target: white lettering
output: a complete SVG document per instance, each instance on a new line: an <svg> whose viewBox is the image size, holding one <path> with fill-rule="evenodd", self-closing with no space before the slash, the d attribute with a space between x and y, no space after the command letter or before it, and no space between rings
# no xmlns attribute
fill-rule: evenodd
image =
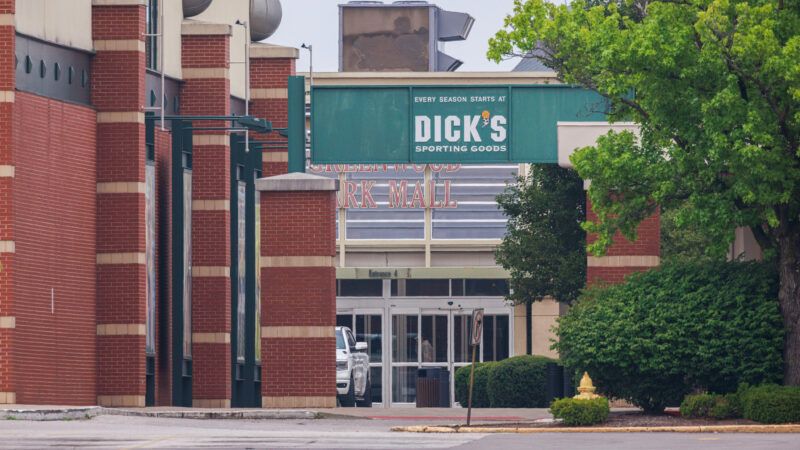
<svg viewBox="0 0 800 450"><path fill-rule="evenodd" d="M415 116L415 142L426 142L430 140L431 136L431 119L425 116Z"/></svg>
<svg viewBox="0 0 800 450"><path fill-rule="evenodd" d="M490 124L492 131L491 135L491 139L496 142L501 142L506 140L507 132L505 126L507 122L505 116L496 115L491 118L491 124Z"/></svg>
<svg viewBox="0 0 800 450"><path fill-rule="evenodd" d="M459 130L456 128L460 126L460 119L456 116L446 116L444 123L444 136L447 141L452 142L457 142L460 138L461 134Z"/></svg>
<svg viewBox="0 0 800 450"><path fill-rule="evenodd" d="M481 118L480 116L464 116L464 142L481 142L481 139L477 129Z"/></svg>

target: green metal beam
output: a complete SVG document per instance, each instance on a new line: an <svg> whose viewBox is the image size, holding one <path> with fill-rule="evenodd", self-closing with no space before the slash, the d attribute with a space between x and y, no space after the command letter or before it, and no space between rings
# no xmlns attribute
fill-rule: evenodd
<svg viewBox="0 0 800 450"><path fill-rule="evenodd" d="M305 172L305 79L301 76L289 76L288 81L288 169L288 173Z"/></svg>

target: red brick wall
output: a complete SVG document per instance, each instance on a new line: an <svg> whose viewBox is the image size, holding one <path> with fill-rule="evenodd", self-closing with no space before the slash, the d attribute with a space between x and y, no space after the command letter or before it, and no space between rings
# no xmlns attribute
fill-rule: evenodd
<svg viewBox="0 0 800 450"><path fill-rule="evenodd" d="M288 77L296 74L296 60L292 58L251 58L250 73L251 89L267 89L271 88L286 89L288 85ZM288 104L285 98L266 99L260 98L252 98L250 105L250 114L271 121L274 128L284 128L288 126ZM266 151L272 153L282 153L283 161L276 161L265 154L263 166L263 176L267 177L287 173L289 168L286 161L287 149L272 149ZM276 132L265 135L256 135L255 138L284 144L287 140Z"/></svg>
<svg viewBox="0 0 800 450"><path fill-rule="evenodd" d="M137 186L145 186L145 148L144 125L141 120L143 113L145 58L144 52L136 50L100 50L93 57L91 76L91 100L98 113L97 136L97 183L126 183ZM136 332L127 331L121 335L97 335L97 394L103 404L119 405L122 397L111 398L107 396L125 396L125 402L132 406L143 403L145 393L145 336ZM119 325L139 327L145 324L146 294L146 269L144 264L129 260L125 263L97 264L97 325ZM137 191L124 193L102 192L97 194L97 230L96 237L98 254L132 254L143 259L145 248L145 193ZM145 27L145 7L135 6L92 6L92 36L95 41L103 40L120 41L129 48L143 47ZM124 113L123 119L106 113Z"/></svg>
<svg viewBox="0 0 800 450"><path fill-rule="evenodd" d="M220 404L231 399L231 342L192 342L192 360L193 370L192 391L193 403L202 406ZM227 131L194 131L195 136L214 135L225 140L226 145L213 144L193 145L192 188L192 202L230 200L230 150ZM192 286L192 333L231 333L231 276L196 276L193 269ZM230 210L198 210L192 211L192 268L213 267L231 267L230 228ZM186 115L230 115L230 80L224 77L206 78L191 77L185 80L181 95L181 112ZM182 40L182 65L184 69L228 69L230 57L230 35L183 35ZM194 122L193 127L222 126L221 122Z"/></svg>
<svg viewBox="0 0 800 450"><path fill-rule="evenodd" d="M95 147L95 112L89 108L17 91L14 109L13 134L13 152L16 171L13 203L16 253L14 294L16 322L14 353L17 403L92 404L96 402L95 375L96 350L95 345ZM51 288L55 294L51 304Z"/></svg>
<svg viewBox="0 0 800 450"><path fill-rule="evenodd" d="M0 26L0 91L13 91L15 84L14 59L15 37L15 26ZM15 308L11 290L14 280L14 253L0 253L0 317L9 316L13 317ZM7 328L0 328L0 393L14 393L14 387L12 367L12 343L15 329ZM13 178L0 176L0 241L14 241L12 218ZM13 165L12 156L12 125L13 103L0 102L0 166ZM0 14L14 14L15 0L0 0ZM5 395L0 395L0 403L15 401L12 399L4 399Z"/></svg>
<svg viewBox="0 0 800 450"><path fill-rule="evenodd" d="M335 254L335 191L281 192L261 192L261 255L266 257L287 256L323 256L332 258ZM262 327L319 327L332 329L335 325L335 270L332 266L318 267L262 267ZM269 398L328 397L332 402L335 396L335 338L303 337L282 338L264 337L262 348L263 373L262 394Z"/></svg>
<svg viewBox="0 0 800 450"><path fill-rule="evenodd" d="M632 242L623 237L618 231L613 238L613 243L606 252L605 256L613 257L618 256L660 256L660 216L658 211L641 223L637 229L637 239ZM628 266L594 266L590 264L587 268L587 283L591 284L599 282L603 282L615 284L623 282L625 277L631 273L649 270L653 267L632 265ZM587 220L597 221L597 216L591 208L591 203L587 195ZM596 240L596 236L592 234L587 234L587 242L591 243Z"/></svg>

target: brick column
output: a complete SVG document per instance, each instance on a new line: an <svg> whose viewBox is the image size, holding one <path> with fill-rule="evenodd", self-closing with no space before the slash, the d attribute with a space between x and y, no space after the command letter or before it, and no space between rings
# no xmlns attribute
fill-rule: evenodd
<svg viewBox="0 0 800 450"><path fill-rule="evenodd" d="M15 74L14 68L15 30L15 0L0 0L0 404L16 404L16 397L13 378L12 343L15 326L14 306L12 298L15 243L12 221L12 193L15 169L12 159L12 116L14 104Z"/></svg>
<svg viewBox="0 0 800 450"><path fill-rule="evenodd" d="M307 408L334 407L336 403L335 370L335 337L334 333L336 304L334 259L335 251L335 221L337 180L301 173L294 173L258 179L255 187L261 192L261 234L262 318L261 322L263 374L262 389L262 406L269 408Z"/></svg>
<svg viewBox="0 0 800 450"><path fill-rule="evenodd" d="M288 126L288 77L296 74L296 60L300 55L296 48L259 43L252 43L250 49L250 77L251 93L250 114L271 121L274 128L284 128ZM263 155L263 173L265 177L288 173L288 154L286 149L266 149ZM259 135L254 138L261 140L266 140L285 143L287 138L280 136L276 131L267 135Z"/></svg>
<svg viewBox="0 0 800 450"><path fill-rule="evenodd" d="M198 131L193 135L192 203L192 352L193 376L192 387L193 407L230 407L231 395L231 357L230 202L230 140L226 131ZM182 27L182 72L185 83L182 88L181 115L230 115L230 92L229 65L231 25L211 24L185 20ZM193 122L194 127L225 126L226 122Z"/></svg>
<svg viewBox="0 0 800 450"><path fill-rule="evenodd" d="M141 0L105 0L92 2L92 32L96 54L93 60L91 79L91 100L97 111L97 324L98 404L106 406L145 406L145 331L146 289L145 250L145 132L144 128L145 54L145 2Z"/></svg>
<svg viewBox="0 0 800 450"><path fill-rule="evenodd" d="M625 276L635 272L648 270L659 265L660 261L660 216L657 212L640 223L637 232L637 240L633 242L627 240L619 232L614 236L613 241L605 256L599 257L587 255L587 285L599 282L605 282L614 284L623 282ZM596 220L597 218L591 207L591 203L587 197L587 220ZM586 236L589 243L593 242L596 238L591 234Z"/></svg>

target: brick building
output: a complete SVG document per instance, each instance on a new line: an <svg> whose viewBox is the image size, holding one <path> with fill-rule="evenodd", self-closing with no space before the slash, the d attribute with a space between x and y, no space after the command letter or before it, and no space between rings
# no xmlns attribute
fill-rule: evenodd
<svg viewBox="0 0 800 450"><path fill-rule="evenodd" d="M348 186L387 178L387 173L311 168L328 178L289 174L285 134L235 119L247 115L270 121L273 129L288 127L288 77L294 74L298 49L262 43L275 29L280 3L271 0L0 0L0 403L126 406L167 405L206 407L322 407L335 405L335 323L350 325L364 339L378 338L383 349L372 364L383 405L412 402L417 367L462 364L469 312L483 306L492 317L492 345L481 349L486 361L528 352L547 353L547 329L564 308L555 302L539 305L531 316L502 302L506 274L494 264L492 252L505 226L490 203L503 181L525 170L524 165L460 168L431 166L403 168L399 178L447 183L467 208L460 211L411 210L402 212L350 207ZM642 239L635 243L618 242L605 258L589 258L589 280L619 281L622 275L658 264L658 216L642 224ZM555 82L553 74L349 74L317 75L317 83L462 84ZM432 362L416 350L427 332L445 342L444 363L433 348ZM594 136L584 128L564 136L565 153ZM392 349L392 333L404 335L407 348ZM443 55L444 67L458 66ZM337 199L337 178L345 187Z"/></svg>
<svg viewBox="0 0 800 450"><path fill-rule="evenodd" d="M0 403L127 406L172 405L207 407L246 406L332 406L335 400L333 320L333 219L313 221L306 231L321 237L317 247L294 241L286 231L313 209L324 217L336 186L311 186L311 191L274 190L268 181L256 188L255 179L286 172L286 139L278 133L260 134L226 118L251 114L281 128L287 125L287 77L295 72L297 49L261 43L280 23L280 3L274 0L35 0L1 0L0 5L0 325ZM289 304L300 295L307 297L307 309L290 312ZM299 360L321 380L315 380L298 368ZM261 315L262 297L270 310L270 315ZM178 129L174 117L190 120ZM260 227L262 213L270 225Z"/></svg>

